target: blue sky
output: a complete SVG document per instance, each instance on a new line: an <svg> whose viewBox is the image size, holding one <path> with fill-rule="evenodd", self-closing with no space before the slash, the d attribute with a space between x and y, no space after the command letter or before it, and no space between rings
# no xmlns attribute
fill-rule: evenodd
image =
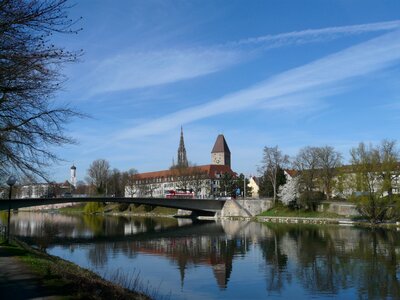
<svg viewBox="0 0 400 300"><path fill-rule="evenodd" d="M349 150L360 142L379 143L383 138L399 140L400 104L400 1L370 1L366 0L308 1L160 1L79 1L70 11L73 18L83 17L79 24L84 30L78 34L58 37L57 42L69 49L83 49L85 54L79 63L66 66L64 70L68 80L56 97L57 102L68 103L80 111L90 114L91 118L75 120L66 126L68 134L78 140L78 144L56 149L57 154L66 160L49 171L58 182L68 179L70 165L74 162L77 167L78 180L84 179L89 164L96 158L106 158L113 167L123 170L135 168L142 172L159 170L169 168L178 148L180 129L183 125L188 159L197 165L210 164L210 152L218 134L224 133L232 153L232 168L247 175L256 174L261 161L263 147L277 145L287 154L294 156L301 147L330 145L342 152L347 160Z"/></svg>

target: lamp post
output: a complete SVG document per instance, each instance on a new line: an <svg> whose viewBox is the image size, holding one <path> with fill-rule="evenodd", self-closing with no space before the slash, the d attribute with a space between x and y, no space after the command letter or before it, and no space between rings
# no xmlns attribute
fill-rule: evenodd
<svg viewBox="0 0 400 300"><path fill-rule="evenodd" d="M246 185L247 187L246 182L246 175L243 175L244 179L243 194L243 199L245 199L246 195Z"/></svg>
<svg viewBox="0 0 400 300"><path fill-rule="evenodd" d="M7 185L9 185L9 201L8 214L7 231L7 237L6 241L7 245L9 243L10 229L10 220L11 212L10 214L11 206L11 205L12 189L13 186L16 182L17 181L15 176L11 175L8 179L7 181Z"/></svg>

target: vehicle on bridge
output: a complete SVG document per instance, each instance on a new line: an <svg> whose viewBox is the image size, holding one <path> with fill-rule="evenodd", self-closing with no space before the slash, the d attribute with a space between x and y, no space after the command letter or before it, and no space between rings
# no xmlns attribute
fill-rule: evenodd
<svg viewBox="0 0 400 300"><path fill-rule="evenodd" d="M170 190L165 194L165 198L186 198L184 199L191 198L195 198L195 197L194 193L192 189L190 190L186 190L180 189L182 190Z"/></svg>

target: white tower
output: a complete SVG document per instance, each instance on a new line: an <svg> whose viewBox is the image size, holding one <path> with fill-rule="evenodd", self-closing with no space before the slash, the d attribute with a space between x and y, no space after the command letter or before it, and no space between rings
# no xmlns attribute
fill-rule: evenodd
<svg viewBox="0 0 400 300"><path fill-rule="evenodd" d="M76 189L77 184L76 173L76 168L73 164L70 169L70 176L71 174L70 181L71 185L73 185Z"/></svg>

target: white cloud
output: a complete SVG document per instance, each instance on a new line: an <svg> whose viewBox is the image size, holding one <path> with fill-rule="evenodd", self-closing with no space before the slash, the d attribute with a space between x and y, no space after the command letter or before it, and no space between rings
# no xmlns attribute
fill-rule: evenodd
<svg viewBox="0 0 400 300"><path fill-rule="evenodd" d="M325 89L329 87L336 87L344 81L382 69L400 60L400 30L398 30L370 40L302 66L282 73L254 86L201 105L182 110L176 112L148 123L125 130L115 137L116 140L134 138L149 135L159 134L184 124L221 114L248 109L257 109L259 105L280 97L295 96L299 93L310 91L317 92L317 89ZM289 107L296 103L290 100Z"/></svg>
<svg viewBox="0 0 400 300"><path fill-rule="evenodd" d="M147 87L176 82L181 80L193 78L218 71L238 62L241 58L239 51L234 51L202 49L171 50L164 50L149 52L134 52L116 55L100 63L89 76L92 80L90 94L95 94Z"/></svg>
<svg viewBox="0 0 400 300"><path fill-rule="evenodd" d="M371 23L357 25L343 26L331 27L319 29L311 29L291 32L273 35L268 35L254 38L244 39L230 44L234 45L239 45L266 44L270 47L276 47L291 44L302 44L314 41L330 39L334 39L342 36L384 31L391 31L400 28L400 23L399 19L394 21Z"/></svg>
<svg viewBox="0 0 400 300"><path fill-rule="evenodd" d="M347 26L333 27L318 29L313 29L252 38L206 48L164 49L146 52L133 50L115 54L98 63L88 75L80 79L81 85L89 88L86 93L86 98L103 93L142 88L172 83L202 76L222 70L249 59L249 53L245 50L246 46L255 47L260 46L264 49L296 44L301 44L335 39L343 36L382 31L394 30L400 27L400 21L394 21Z"/></svg>

